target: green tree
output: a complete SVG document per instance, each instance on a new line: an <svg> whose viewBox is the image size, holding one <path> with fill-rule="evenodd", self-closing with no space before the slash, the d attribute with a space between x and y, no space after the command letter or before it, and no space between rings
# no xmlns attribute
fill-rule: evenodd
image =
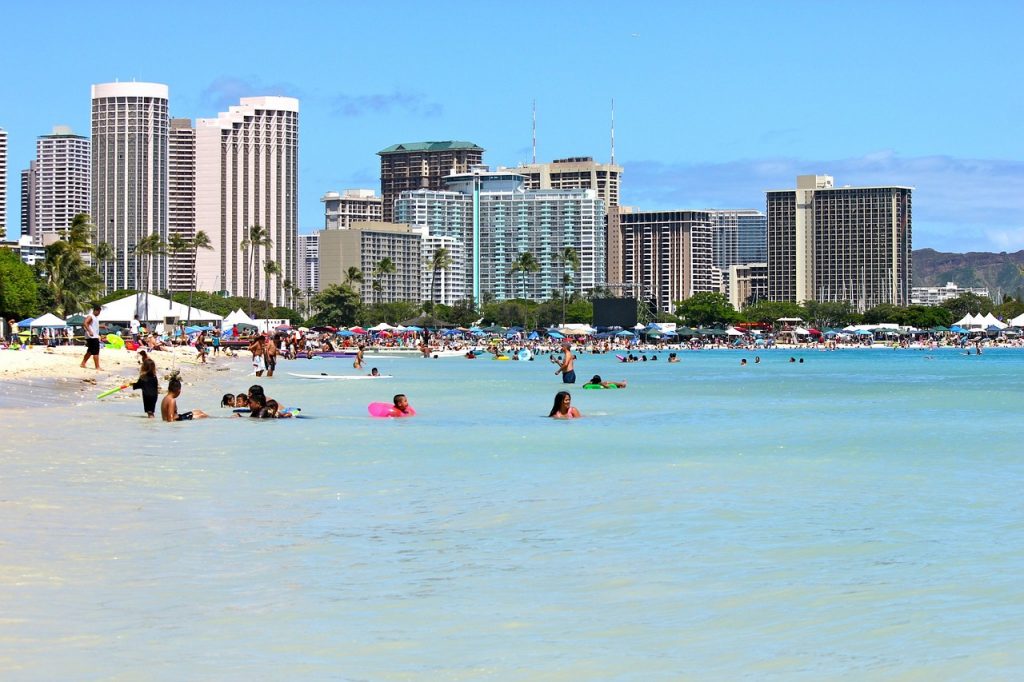
<svg viewBox="0 0 1024 682"><path fill-rule="evenodd" d="M394 262L388 257L383 257L376 265L373 272L373 280L372 287L375 294L375 302L380 302L381 294L383 287L383 277L396 273L396 268Z"/></svg>
<svg viewBox="0 0 1024 682"><path fill-rule="evenodd" d="M1024 302L1011 296L1006 296L1001 304L993 311L996 316L1001 318L1007 322L1024 313Z"/></svg>
<svg viewBox="0 0 1024 682"><path fill-rule="evenodd" d="M819 329L844 327L853 323L861 317L850 302L845 301L839 302L828 302L808 301L803 304L805 311L805 316L800 316L810 325Z"/></svg>
<svg viewBox="0 0 1024 682"><path fill-rule="evenodd" d="M19 320L34 314L39 310L39 284L35 273L31 267L22 262L20 258L10 249L0 249L0 314L5 319L13 318Z"/></svg>
<svg viewBox="0 0 1024 682"><path fill-rule="evenodd" d="M268 260L264 262L263 270L266 276L266 294L265 301L268 306L266 310L269 311L269 303L272 299L271 292L271 281L273 277L277 277L279 280L282 273L280 265L275 260Z"/></svg>
<svg viewBox="0 0 1024 682"><path fill-rule="evenodd" d="M97 271L88 265L83 257L94 253L92 237L93 226L89 223L89 215L79 214L74 217L70 226L60 234L62 238L46 247L44 259L37 267L43 280L46 299L60 316L83 310L85 306L97 298L103 290L103 280Z"/></svg>
<svg viewBox="0 0 1024 682"><path fill-rule="evenodd" d="M864 312L862 319L864 324L873 324L890 323L903 324L905 315L904 309L894 305L886 303L882 303L870 308Z"/></svg>
<svg viewBox="0 0 1024 682"><path fill-rule="evenodd" d="M390 323L397 324L404 320L416 317L422 311L419 302L405 301L396 301L385 303L379 303L363 306L356 320L363 325L374 325L382 321Z"/></svg>
<svg viewBox="0 0 1024 682"><path fill-rule="evenodd" d="M540 265L534 256L531 252L521 252L513 262L510 270L510 274L520 273L520 277L522 289L522 298L526 299L526 276L540 271Z"/></svg>
<svg viewBox="0 0 1024 682"><path fill-rule="evenodd" d="M795 302L785 301L760 301L744 308L742 315L743 319L749 322L753 322L774 325L780 318L795 318L806 319L808 315L806 309Z"/></svg>
<svg viewBox="0 0 1024 682"><path fill-rule="evenodd" d="M433 301L435 297L437 275L439 271L446 270L454 263L448 249L444 247L438 247L433 253L429 261L429 266L432 272L431 287L430 291L431 293L430 299ZM437 302L443 301L444 297L438 291Z"/></svg>
<svg viewBox="0 0 1024 682"><path fill-rule="evenodd" d="M148 319L148 298L151 291L151 282L154 259L166 253L166 244L158 233L151 233L137 242L133 250L133 254L136 259L137 266L142 272L141 282L144 301L142 319ZM140 307L137 302L136 309Z"/></svg>
<svg viewBox="0 0 1024 682"><path fill-rule="evenodd" d="M978 314L985 315L993 311L994 305L992 301L989 297L968 292L942 302L940 305L950 311L952 314L954 321L961 319L968 314L976 315Z"/></svg>
<svg viewBox="0 0 1024 682"><path fill-rule="evenodd" d="M925 329L940 326L949 327L954 320L952 314L948 309L938 306L912 305L902 309L901 324L921 329Z"/></svg>
<svg viewBox="0 0 1024 682"><path fill-rule="evenodd" d="M562 323L565 323L566 294L568 286L574 281L575 274L582 264L578 252L572 247L565 247L556 252L555 259L560 265L562 270L562 289L561 293L562 303ZM567 267L570 272L565 272Z"/></svg>
<svg viewBox="0 0 1024 682"><path fill-rule="evenodd" d="M464 327L471 325L479 316L475 305L472 299L465 299L450 306L441 304L435 305L432 312L436 317L446 320L453 324Z"/></svg>
<svg viewBox="0 0 1024 682"><path fill-rule="evenodd" d="M268 250L273 246L273 242L267 229L257 224L253 224L248 229L246 237L241 240L239 247L244 253L246 258L245 284L250 301L250 314L255 315L254 307L256 283L256 273L254 265L259 249L263 248Z"/></svg>
<svg viewBox="0 0 1024 682"><path fill-rule="evenodd" d="M208 235L204 231L200 230L188 241L188 246L191 251L190 289L188 303L187 321L191 321L191 314L193 295L197 286L197 258L199 249L212 250L213 248Z"/></svg>
<svg viewBox="0 0 1024 682"><path fill-rule="evenodd" d="M177 233L170 235L166 243L166 250L169 256L173 257L189 253L192 249L191 241ZM174 293L172 280L168 276L168 293L170 298Z"/></svg>
<svg viewBox="0 0 1024 682"><path fill-rule="evenodd" d="M327 287L312 298L311 305L315 313L309 318L309 322L314 325L351 326L356 322L361 308L358 294L345 284L335 284Z"/></svg>
<svg viewBox="0 0 1024 682"><path fill-rule="evenodd" d="M690 327L723 326L739 320L739 315L725 295L717 292L699 292L684 300L676 303L675 314L686 322Z"/></svg>

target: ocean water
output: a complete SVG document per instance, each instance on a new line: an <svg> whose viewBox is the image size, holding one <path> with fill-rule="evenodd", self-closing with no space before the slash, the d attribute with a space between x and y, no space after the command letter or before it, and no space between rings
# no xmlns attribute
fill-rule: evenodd
<svg viewBox="0 0 1024 682"><path fill-rule="evenodd" d="M217 419L169 425L141 419L141 399L28 408L20 404L0 410L0 670L4 679L671 680L802 679L983 680L1024 678L1024 508L1020 418L1024 352L991 350L979 357L953 350L797 352L753 352L682 352L682 362L619 363L613 356L581 356L576 373L630 382L625 391L572 390L581 421L544 419L561 384L549 362L372 357L369 363L396 378L377 381L318 381L290 377L288 371L352 373L348 360L294 360L260 383L282 404L300 406L307 419L268 421ZM253 382L244 361L186 388L180 404L213 412L220 393L244 391ZM372 420L365 405L405 392L419 415L407 420Z"/></svg>

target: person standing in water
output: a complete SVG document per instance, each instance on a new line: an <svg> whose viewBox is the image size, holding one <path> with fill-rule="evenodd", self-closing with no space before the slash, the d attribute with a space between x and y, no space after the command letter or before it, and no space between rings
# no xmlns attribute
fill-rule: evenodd
<svg viewBox="0 0 1024 682"><path fill-rule="evenodd" d="M148 418L154 418L158 394L158 380L155 362L147 357L142 362L141 370L139 378L132 386L133 390L142 390L142 395L144 410Z"/></svg>
<svg viewBox="0 0 1024 682"><path fill-rule="evenodd" d="M574 365L575 357L571 349L571 343L565 340L562 345L563 356L555 375L561 373L563 383L570 384L574 384L576 377L574 369Z"/></svg>

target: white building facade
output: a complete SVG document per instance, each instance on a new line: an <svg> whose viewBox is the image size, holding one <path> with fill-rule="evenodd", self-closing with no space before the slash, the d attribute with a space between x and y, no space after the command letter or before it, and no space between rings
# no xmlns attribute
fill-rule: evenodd
<svg viewBox="0 0 1024 682"><path fill-rule="evenodd" d="M297 273L296 284L305 295L319 290L320 274L319 249L319 233L298 235L298 242Z"/></svg>
<svg viewBox="0 0 1024 682"><path fill-rule="evenodd" d="M143 257L134 253L138 242L151 235L158 235L163 242L167 240L168 116L168 86L156 83L129 82L92 85L91 216L96 229L94 242L110 244L114 257L100 265L107 291L129 289L161 291L167 288L167 256Z"/></svg>
<svg viewBox="0 0 1024 682"><path fill-rule="evenodd" d="M197 268L198 288L266 300L275 305L285 304L283 281L296 279L298 247L298 124L299 102L295 97L246 97L216 118L196 120L196 228L209 236L213 250L198 253ZM265 230L271 244L246 248L253 227L258 225ZM280 275L268 274L266 267L271 260L280 268Z"/></svg>
<svg viewBox="0 0 1024 682"><path fill-rule="evenodd" d="M354 222L383 222L383 198L375 193L373 189L347 189L342 192L327 192L321 198L325 213L324 229L349 229Z"/></svg>
<svg viewBox="0 0 1024 682"><path fill-rule="evenodd" d="M70 225L75 215L90 213L91 181L91 145L89 139L73 133L69 127L56 126L50 135L37 137L35 163L30 166L29 175L32 217L29 223L30 233L34 244L44 244L44 235L58 235Z"/></svg>
<svg viewBox="0 0 1024 682"><path fill-rule="evenodd" d="M5 239L8 225L7 195L8 185L8 133L2 128L0 128L0 240Z"/></svg>
<svg viewBox="0 0 1024 682"><path fill-rule="evenodd" d="M176 236L184 240L192 240L195 236L195 198L196 180L195 130L188 118L171 119L169 135L168 192L168 240ZM193 252L189 250L182 252L170 252L168 256L169 278L168 284L170 292L179 292L191 289L193 282Z"/></svg>

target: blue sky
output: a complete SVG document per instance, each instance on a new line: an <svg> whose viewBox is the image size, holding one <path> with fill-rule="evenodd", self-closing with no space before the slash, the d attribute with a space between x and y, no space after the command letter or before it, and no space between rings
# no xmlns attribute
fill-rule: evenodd
<svg viewBox="0 0 1024 682"><path fill-rule="evenodd" d="M728 3L610 2L427 3L257 2L239 3L14 3L5 6L0 38L0 125L10 133L9 223L18 231L20 171L34 154L34 138L60 123L89 134L89 85L119 79L168 83L174 117L212 117L243 96L279 93L300 98L300 232L309 232L323 225L320 197L326 190L379 186L377 151L396 142L462 138L484 146L489 165L512 165L530 159L531 101L537 100L538 160L580 155L608 161L610 100L616 101L616 161L625 167L622 202L645 209L764 207L764 189L791 188L798 173L832 174L838 184L914 185L914 246L952 251L1024 249L1024 152L1019 28L1024 24L1024 4L1008 2L732 2Z"/></svg>

